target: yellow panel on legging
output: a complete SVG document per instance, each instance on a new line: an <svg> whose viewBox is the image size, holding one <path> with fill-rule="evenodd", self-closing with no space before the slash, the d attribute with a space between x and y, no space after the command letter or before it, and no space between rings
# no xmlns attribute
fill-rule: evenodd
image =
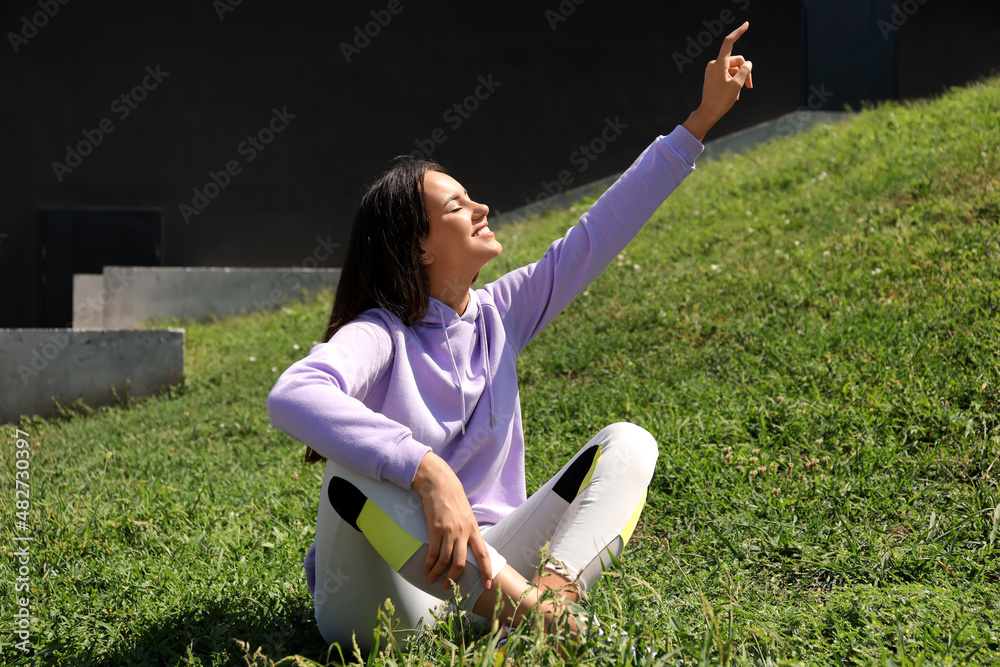
<svg viewBox="0 0 1000 667"><path fill-rule="evenodd" d="M383 510L369 499L365 504L358 518L358 527L376 550L397 573L423 544L411 536L391 519Z"/></svg>

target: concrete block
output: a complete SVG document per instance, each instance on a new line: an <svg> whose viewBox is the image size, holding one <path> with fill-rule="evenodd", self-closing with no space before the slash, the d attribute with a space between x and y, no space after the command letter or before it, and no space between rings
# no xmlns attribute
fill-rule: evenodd
<svg viewBox="0 0 1000 667"><path fill-rule="evenodd" d="M102 295L104 288L104 276L100 274L73 274L73 329L103 329L103 312L104 302Z"/></svg>
<svg viewBox="0 0 1000 667"><path fill-rule="evenodd" d="M108 331L61 329L0 329L0 375L4 380L0 387L0 422L17 421L21 415L52 416L58 414L53 398L65 407L80 399L92 407L114 403L113 388L121 398L127 394L134 397L151 396L167 386L184 383L184 329Z"/></svg>
<svg viewBox="0 0 1000 667"><path fill-rule="evenodd" d="M313 268L169 267L105 267L104 272L106 298L103 313L103 327L115 329L135 328L153 318L173 317L198 320L213 316L219 318L238 315L244 311L273 310L295 299L305 292L325 288L336 288L341 269Z"/></svg>

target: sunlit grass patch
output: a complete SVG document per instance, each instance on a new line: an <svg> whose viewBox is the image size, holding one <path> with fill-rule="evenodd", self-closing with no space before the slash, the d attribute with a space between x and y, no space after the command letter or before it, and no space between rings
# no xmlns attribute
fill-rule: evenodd
<svg viewBox="0 0 1000 667"><path fill-rule="evenodd" d="M631 420L652 431L662 450L646 510L619 568L592 591L587 606L603 623L629 635L614 651L578 657L589 664L654 663L646 648L658 651L660 664L988 664L1000 662L1000 491L1000 83L993 79L924 103L890 104L747 153L701 164L608 270L524 352L519 363L530 490L550 477L577 448L608 422ZM288 664L333 658L317 632L300 562L313 538L322 467L301 464L303 447L269 426L264 399L280 373L322 337L332 294L323 292L270 313L208 323L187 323L186 385L154 399L20 424L32 441L32 644L36 664ZM454 618L405 649L386 644L369 662L387 664L494 663L493 639ZM505 253L484 271L483 280L533 260L584 211L583 205L496 230ZM510 645L520 664L559 663L555 646L530 627L518 628ZM3 628L5 660L17 660L9 624ZM0 529L8 552L14 551L10 521ZM11 582L14 559L5 558L0 569ZM4 618L14 608L4 595Z"/></svg>

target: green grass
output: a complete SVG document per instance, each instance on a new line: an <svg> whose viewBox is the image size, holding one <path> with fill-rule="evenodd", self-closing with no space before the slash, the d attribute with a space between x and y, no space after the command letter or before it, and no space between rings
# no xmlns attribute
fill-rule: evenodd
<svg viewBox="0 0 1000 667"><path fill-rule="evenodd" d="M925 102L868 109L845 122L767 144L748 154L703 163L608 271L530 346L519 362L530 490L546 479L591 435L608 422L629 419L652 431L662 453L646 510L622 564L592 591L589 604L602 619L630 632L635 643L660 650L662 664L1000 664L1000 122L1000 80L995 79ZM303 448L269 426L264 400L276 377L320 338L332 295L319 294L276 312L187 327L187 384L159 398L20 423L30 442L32 659L19 659L12 634L14 558L0 561L3 658L13 663L239 665L328 659L315 625L300 563L312 539L322 468L300 463ZM446 623L403 654L383 652L383 664L491 663L491 640ZM506 252L484 272L485 280L534 259L584 211L579 207L497 230ZM4 427L3 543L13 553L13 427ZM520 664L558 663L551 645L526 628L510 642Z"/></svg>

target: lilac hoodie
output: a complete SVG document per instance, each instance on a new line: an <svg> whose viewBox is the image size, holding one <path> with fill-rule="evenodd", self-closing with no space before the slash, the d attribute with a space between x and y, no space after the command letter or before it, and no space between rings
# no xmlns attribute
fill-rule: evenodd
<svg viewBox="0 0 1000 667"><path fill-rule="evenodd" d="M357 472L409 489L422 457L431 450L446 460L462 483L480 526L493 525L526 500L524 445L515 360L528 343L612 262L671 192L692 170L703 145L680 125L669 136L657 138L561 239L554 241L539 261L511 272L477 290L470 290L469 303L462 315L432 297L424 320L410 328L382 309L370 309L340 329L330 341L314 346L306 357L291 365L277 380L266 402L273 425L326 458ZM313 545L306 560L307 576L312 588Z"/></svg>

